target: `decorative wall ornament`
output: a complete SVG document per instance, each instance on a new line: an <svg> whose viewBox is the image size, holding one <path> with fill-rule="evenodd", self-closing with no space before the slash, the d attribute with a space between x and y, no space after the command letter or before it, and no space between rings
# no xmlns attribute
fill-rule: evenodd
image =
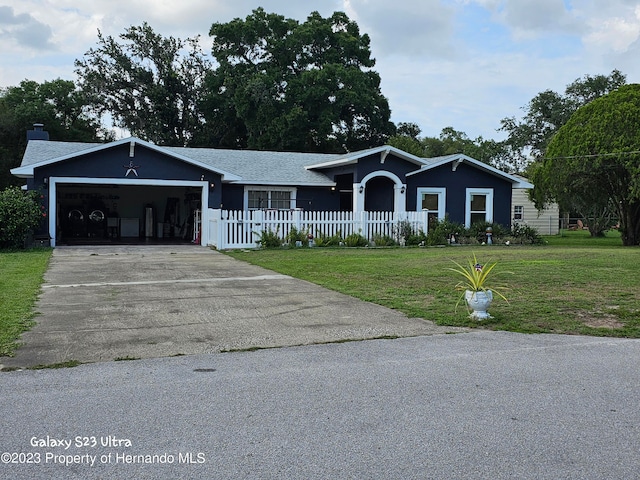
<svg viewBox="0 0 640 480"><path fill-rule="evenodd" d="M126 168L127 170L124 177L128 177L130 173L134 173L137 178L138 174L137 169L141 167L140 166L136 166L133 161L129 161L129 165L123 165L123 168Z"/></svg>

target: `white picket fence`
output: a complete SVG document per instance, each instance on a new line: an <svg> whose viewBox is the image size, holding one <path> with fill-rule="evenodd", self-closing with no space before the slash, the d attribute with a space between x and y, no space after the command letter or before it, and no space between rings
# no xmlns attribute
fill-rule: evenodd
<svg viewBox="0 0 640 480"><path fill-rule="evenodd" d="M343 238L357 232L371 241L376 235L395 237L399 222L408 221L416 232L421 230L427 233L428 223L428 215L426 211L397 213L393 212L353 212L323 211L319 212L292 210L269 210L235 211L209 209L209 230L208 243L219 249L252 248L256 247L262 232L271 230L281 238L285 238L293 227L300 231L307 232L314 236L331 236L339 234Z"/></svg>

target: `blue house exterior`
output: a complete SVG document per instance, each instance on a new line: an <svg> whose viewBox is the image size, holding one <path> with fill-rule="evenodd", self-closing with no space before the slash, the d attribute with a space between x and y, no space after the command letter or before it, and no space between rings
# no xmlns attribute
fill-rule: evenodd
<svg viewBox="0 0 640 480"><path fill-rule="evenodd" d="M310 211L386 211L401 212L427 210L430 218L445 218L467 225L483 220L510 226L512 188L533 188L529 183L462 154L430 159L420 158L390 146L386 146L345 154L325 154L169 147L161 147L136 138L128 138L102 144L49 141L40 128L32 131L21 165L10 172L26 181L26 189L39 191L47 217L37 234L49 236L52 246L67 243L92 243L119 239L162 238L168 240L189 239L199 215L204 226L212 210L299 209ZM208 244L207 229L202 229L201 243Z"/></svg>

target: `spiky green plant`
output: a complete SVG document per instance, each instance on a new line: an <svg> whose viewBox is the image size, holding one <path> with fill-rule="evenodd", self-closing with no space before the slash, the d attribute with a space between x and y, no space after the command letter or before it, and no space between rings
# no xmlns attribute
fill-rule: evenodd
<svg viewBox="0 0 640 480"><path fill-rule="evenodd" d="M456 307L464 297L466 290L477 292L481 291L485 292L489 290L496 294L508 303L508 300L502 292L509 288L502 284L492 283L490 277L497 263L496 262L483 265L479 263L474 252L473 258L468 260L468 265L464 266L459 263L452 260L457 268L446 268L464 277L456 284L455 289L462 292L461 296ZM504 273L514 273L512 272L501 272Z"/></svg>

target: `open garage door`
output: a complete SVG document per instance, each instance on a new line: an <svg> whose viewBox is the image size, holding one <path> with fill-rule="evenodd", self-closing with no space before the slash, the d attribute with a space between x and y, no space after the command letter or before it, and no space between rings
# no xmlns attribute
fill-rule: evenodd
<svg viewBox="0 0 640 480"><path fill-rule="evenodd" d="M208 195L207 182L138 180L136 183L119 179L50 178L50 209L49 228L52 238L52 245L115 244L188 243L201 240L193 233L201 230L195 223L202 216L195 213L207 212Z"/></svg>

